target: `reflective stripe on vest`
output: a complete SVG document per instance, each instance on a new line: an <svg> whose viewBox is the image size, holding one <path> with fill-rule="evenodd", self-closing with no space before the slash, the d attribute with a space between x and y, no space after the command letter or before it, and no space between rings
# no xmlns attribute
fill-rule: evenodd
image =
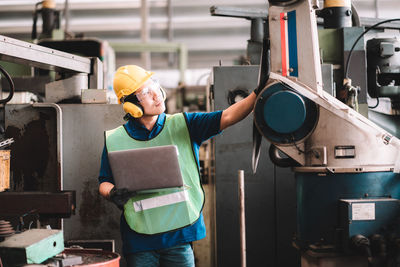
<svg viewBox="0 0 400 267"><path fill-rule="evenodd" d="M124 207L124 214L127 222L131 229L138 233L147 234L157 234L179 229L190 225L197 221L203 208L204 200L204 192L201 185L198 166L194 155L187 125L183 113L167 115L164 126L160 133L155 137L149 140L143 141L137 140L131 137L123 126L105 132L106 146L108 152L120 150L168 145L177 145L179 154L178 158L184 184L186 188L180 188L164 189L158 192L139 194L129 200Z"/></svg>

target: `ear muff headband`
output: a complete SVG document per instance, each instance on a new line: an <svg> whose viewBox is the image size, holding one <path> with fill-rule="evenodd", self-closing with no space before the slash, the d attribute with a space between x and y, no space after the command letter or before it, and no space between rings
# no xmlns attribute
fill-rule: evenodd
<svg viewBox="0 0 400 267"><path fill-rule="evenodd" d="M127 96L122 100L123 104L123 108L125 112L129 114L133 117L135 118L139 118L143 116L143 108L140 104L136 96L133 93Z"/></svg>
<svg viewBox="0 0 400 267"><path fill-rule="evenodd" d="M135 118L139 118L143 116L143 110L140 106L130 102L126 102L123 104L123 108L126 113L128 113Z"/></svg>

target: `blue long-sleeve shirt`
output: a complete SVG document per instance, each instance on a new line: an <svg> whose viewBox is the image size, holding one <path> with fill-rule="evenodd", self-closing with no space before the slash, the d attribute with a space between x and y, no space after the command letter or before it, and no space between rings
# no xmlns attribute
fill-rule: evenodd
<svg viewBox="0 0 400 267"><path fill-rule="evenodd" d="M122 214L120 222L121 233L123 244L123 252L126 254L149 250L154 250L171 247L180 244L195 241L206 237L206 231L202 213L200 218L192 225L179 230L169 232L164 234L148 235L139 234L131 230ZM189 133L197 163L199 166L199 148L202 142L212 137L220 132L220 122L222 111L218 111L207 113L183 113L187 122ZM166 116L164 112L163 114L159 115L156 123L151 131L135 120L129 120L125 125L127 132L136 139L143 140L149 140L158 135L163 128ZM114 183L113 177L108 158L106 148L104 147L102 155L99 179L99 183L106 182Z"/></svg>

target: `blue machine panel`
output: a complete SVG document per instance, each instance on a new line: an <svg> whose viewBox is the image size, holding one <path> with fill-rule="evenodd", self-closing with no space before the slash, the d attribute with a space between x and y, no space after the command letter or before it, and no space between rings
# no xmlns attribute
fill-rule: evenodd
<svg viewBox="0 0 400 267"><path fill-rule="evenodd" d="M392 198L366 199L343 199L339 201L339 221L340 227L343 231L343 245L346 249L347 242L346 241L356 235L362 235L366 237L370 237L375 234L378 234L384 236L389 236L393 234L399 237L400 229L399 221L400 217L400 200Z"/></svg>
<svg viewBox="0 0 400 267"><path fill-rule="evenodd" d="M297 223L296 244L304 249L314 244L338 246L342 246L343 226L339 219L344 216L339 213L339 206L340 200L347 199L358 199L372 202L372 199L380 199L387 198L400 199L400 183L399 174L388 172L350 173L303 173L297 172L296 177L297 199ZM371 232L380 222L375 219L375 223L371 222L359 222L354 225L347 226L350 232L347 236L353 234L357 231L364 231ZM381 217L381 213L391 205L398 202L383 202L375 205L376 216Z"/></svg>

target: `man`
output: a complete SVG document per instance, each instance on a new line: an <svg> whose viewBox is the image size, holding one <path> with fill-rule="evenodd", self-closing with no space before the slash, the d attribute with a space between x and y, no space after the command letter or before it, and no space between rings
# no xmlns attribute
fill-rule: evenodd
<svg viewBox="0 0 400 267"><path fill-rule="evenodd" d="M187 267L194 266L194 259L191 242L204 238L206 233L202 212L204 201L204 193L201 187L199 172L199 148L202 142L218 134L223 130L245 118L252 110L256 97L254 92L244 99L222 111L206 113L182 113L171 115L165 115L165 93L157 82L150 77L154 74L134 65L119 67L114 78L114 90L128 117L128 122L121 127L106 132L106 143L103 152L99 180L100 184L99 189L100 194L113 202L124 211L120 221L124 255L129 266L149 267L156 266ZM184 183L188 185L188 197L185 208L192 216L181 216L172 214L181 214L182 202L157 208L157 215L152 213L152 209L137 212L133 208L133 201L145 199L145 196L135 195L123 188L115 188L112 174L107 155L109 151L169 144L177 145L179 152L179 161ZM163 222L153 218L167 218Z"/></svg>

